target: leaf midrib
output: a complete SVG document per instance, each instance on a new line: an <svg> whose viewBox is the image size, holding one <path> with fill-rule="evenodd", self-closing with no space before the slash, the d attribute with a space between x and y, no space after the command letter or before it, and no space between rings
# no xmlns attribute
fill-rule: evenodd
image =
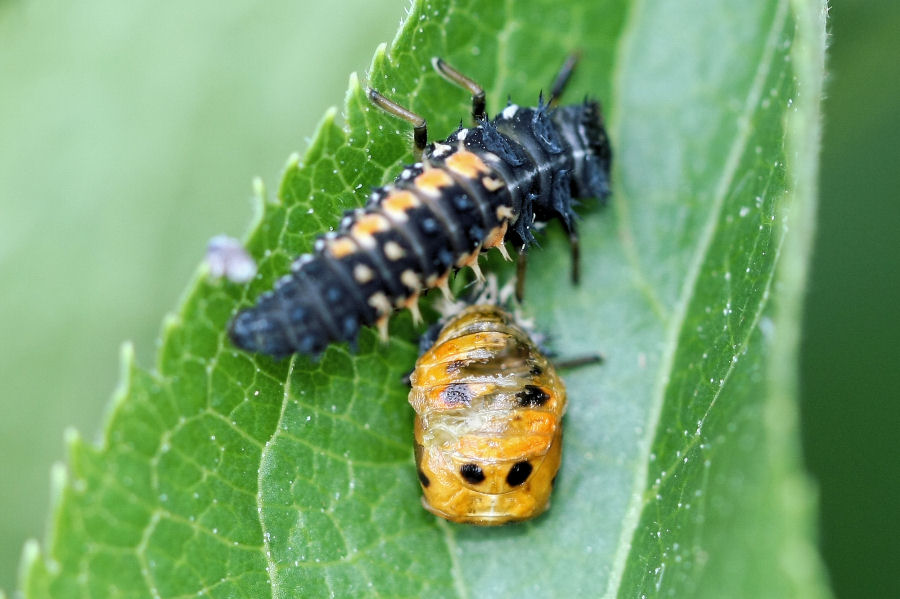
<svg viewBox="0 0 900 599"><path fill-rule="evenodd" d="M278 419L272 433L261 450L259 467L257 474L257 489L256 500L258 519L263 541L262 550L266 566L266 571L271 591L272 599L281 596L277 581L277 564L272 555L270 540L270 533L267 529L264 515L264 502L263 497L264 479L268 472L267 464L271 449L274 447L282 427L283 420L287 405L290 400L290 379L296 363L296 355L290 359L283 385L283 395Z"/></svg>
<svg viewBox="0 0 900 599"><path fill-rule="evenodd" d="M645 437L638 451L637 469L630 501L624 515L622 529L611 569L605 596L612 598L619 594L632 541L645 505L650 454L658 426L667 387L672 375L678 339L687 316L687 309L694 296L702 267L715 234L725 200L752 132L751 117L758 106L776 47L776 35L782 30L787 13L787 0L779 0L768 32L758 68L737 121L737 133L728 154L714 194L710 212L690 261L683 286L667 329L665 347L648 413L648 424ZM635 18L644 4L644 0L637 0L630 5L613 69L615 85L612 96L609 127L615 139L621 130L621 122L624 57L630 50ZM633 247L624 249L641 281L645 283L651 302L659 296L644 276ZM744 348L755 329L769 297L766 292L762 297L752 323L747 329L741 344ZM620 239L633 239L626 211L618 210L617 214ZM783 237L778 242L773 268L769 272L765 287L766 291L771 287ZM707 410L707 415L721 392L723 384L713 398ZM726 380L734 369L735 363L731 362L725 375Z"/></svg>

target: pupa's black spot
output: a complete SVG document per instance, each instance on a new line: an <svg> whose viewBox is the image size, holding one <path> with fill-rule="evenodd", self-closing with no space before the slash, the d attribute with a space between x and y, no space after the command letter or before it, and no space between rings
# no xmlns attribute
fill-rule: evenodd
<svg viewBox="0 0 900 599"><path fill-rule="evenodd" d="M515 464L510 470L506 478L508 484L513 487L523 484L528 478L532 472L533 468L530 463L526 461L522 461Z"/></svg>
<svg viewBox="0 0 900 599"><path fill-rule="evenodd" d="M478 484L485 480L485 475L482 469L477 464L471 463L460 466L460 475L468 482L472 484ZM530 472L530 465L529 470Z"/></svg>
<svg viewBox="0 0 900 599"><path fill-rule="evenodd" d="M533 385L526 385L524 389L516 394L516 397L520 406L525 407L538 407L543 405L548 401L550 396L542 389L540 387Z"/></svg>
<svg viewBox="0 0 900 599"><path fill-rule="evenodd" d="M421 444L417 443L414 446L415 459L417 470L417 475L423 487L427 488L430 484L430 480L421 467L422 460L424 453L424 448Z"/></svg>
<svg viewBox="0 0 900 599"><path fill-rule="evenodd" d="M449 385L441 392L440 397L444 404L448 406L465 405L469 405L472 398L472 393L470 387L464 383L454 383Z"/></svg>

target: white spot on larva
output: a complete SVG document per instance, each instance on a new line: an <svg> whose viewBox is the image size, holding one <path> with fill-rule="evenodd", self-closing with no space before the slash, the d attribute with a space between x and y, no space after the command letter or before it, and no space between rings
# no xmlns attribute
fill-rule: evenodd
<svg viewBox="0 0 900 599"><path fill-rule="evenodd" d="M434 150L432 155L436 157L440 157L450 152L452 148L448 145L439 143L434 143Z"/></svg>
<svg viewBox="0 0 900 599"><path fill-rule="evenodd" d="M490 192L494 192L503 187L503 182L497 179L489 177L483 177L481 181L483 186Z"/></svg>
<svg viewBox="0 0 900 599"><path fill-rule="evenodd" d="M504 109L501 113L501 116L505 119L512 119L517 113L519 109L519 105L511 104Z"/></svg>
<svg viewBox="0 0 900 599"><path fill-rule="evenodd" d="M368 303L382 314L385 315L389 314L393 309L386 295L382 292L378 291L369 298Z"/></svg>
<svg viewBox="0 0 900 599"><path fill-rule="evenodd" d="M293 272L297 272L305 265L310 262L314 257L310 254L303 254L297 258L293 261L290 268ZM290 280L291 276L285 276L276 281L276 286L283 284Z"/></svg>
<svg viewBox="0 0 900 599"><path fill-rule="evenodd" d="M412 270L408 269L402 273L400 278L402 283L407 287L411 289L416 290L421 289L422 285L420 279Z"/></svg>
<svg viewBox="0 0 900 599"><path fill-rule="evenodd" d="M397 243L393 241L390 241L385 244L384 249L384 253L390 260L395 261L402 259L405 255L404 249Z"/></svg>
<svg viewBox="0 0 900 599"><path fill-rule="evenodd" d="M465 141L469 131L468 129L463 129L458 133L457 137L458 141L462 142Z"/></svg>
<svg viewBox="0 0 900 599"><path fill-rule="evenodd" d="M365 284L372 280L373 276L373 271L367 266L363 264L359 263L354 267L353 273L354 279L360 284Z"/></svg>
<svg viewBox="0 0 900 599"><path fill-rule="evenodd" d="M505 205L497 206L496 213L498 220L509 219L513 218L514 214L511 208Z"/></svg>

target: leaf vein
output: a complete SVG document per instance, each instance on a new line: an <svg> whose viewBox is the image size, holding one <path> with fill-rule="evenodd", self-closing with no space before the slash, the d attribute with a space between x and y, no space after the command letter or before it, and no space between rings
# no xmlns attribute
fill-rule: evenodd
<svg viewBox="0 0 900 599"><path fill-rule="evenodd" d="M781 31L787 16L787 2L782 0L778 4L772 20L758 68L751 83L738 123L737 133L726 158L721 177L716 187L708 218L701 234L686 274L680 298L666 335L667 341L652 402L650 406L645 438L642 444L634 485L635 490L646 485L649 466L649 457L657 430L663 402L673 368L678 337L686 321L688 308L693 298L705 258L711 245L727 194L750 138L751 129L749 117L757 108L772 61L777 33ZM626 561L645 501L644 493L634 491L624 516L622 529L607 587L606 597L614 597L621 589ZM632 20L636 13L632 11L627 20L629 30L622 39L630 38ZM637 2L631 6L643 6L643 2ZM619 66L625 62L617 58Z"/></svg>

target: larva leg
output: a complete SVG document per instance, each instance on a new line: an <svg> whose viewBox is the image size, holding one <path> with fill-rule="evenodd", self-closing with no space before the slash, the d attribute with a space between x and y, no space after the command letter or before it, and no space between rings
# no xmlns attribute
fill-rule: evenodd
<svg viewBox="0 0 900 599"><path fill-rule="evenodd" d="M527 268L527 246L523 246L518 250L517 262L516 283L515 292L516 300L520 303L524 300L525 280Z"/></svg>
<svg viewBox="0 0 900 599"><path fill-rule="evenodd" d="M393 116L397 117L408 122L413 125L414 131L414 140L415 152L417 156L421 157L427 144L427 124L424 118L392 101L388 99L372 88L367 88L367 96L374 106Z"/></svg>
<svg viewBox="0 0 900 599"><path fill-rule="evenodd" d="M448 81L468 91L472 94L472 113L475 124L486 119L485 105L485 93L483 88L474 81L461 73L438 57L432 58L432 64L436 71Z"/></svg>
<svg viewBox="0 0 900 599"><path fill-rule="evenodd" d="M571 251L571 280L574 285L578 285L580 281L580 247L578 234L573 226L569 232L569 239Z"/></svg>
<svg viewBox="0 0 900 599"><path fill-rule="evenodd" d="M570 55L565 62L556 76L552 85L548 105L552 106L561 96L572 75L580 57L580 53L577 52Z"/></svg>
<svg viewBox="0 0 900 599"><path fill-rule="evenodd" d="M560 370L578 368L589 365L598 364L605 362L603 356L595 354L588 354L586 355L578 356L553 362L555 367Z"/></svg>

